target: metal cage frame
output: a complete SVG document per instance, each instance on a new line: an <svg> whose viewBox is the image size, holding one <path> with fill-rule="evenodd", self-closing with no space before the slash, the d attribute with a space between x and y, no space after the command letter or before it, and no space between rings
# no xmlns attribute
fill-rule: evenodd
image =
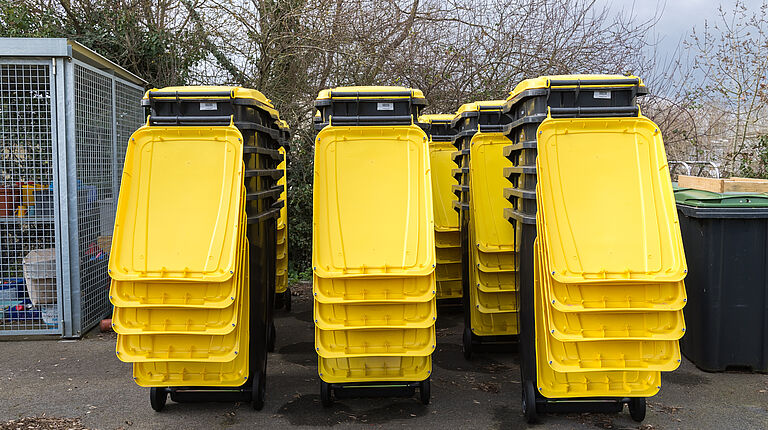
<svg viewBox="0 0 768 430"><path fill-rule="evenodd" d="M130 134L145 122L144 109L139 105L147 82L76 42L65 39L0 38L0 70L24 66L40 66L48 70L48 88L29 98L50 98L50 165L40 162L39 166L30 168L33 176L42 169L51 169L36 177L51 177L53 219L35 219L18 214L0 217L7 224L27 224L27 229L36 228L35 222L53 224L44 231L54 237L43 236L44 241L55 248L56 316L54 323L28 324L21 318L10 324L0 319L0 336L19 335L60 335L66 338L80 337L112 311L108 298L109 278L107 271L108 251L99 247L99 239L109 226L102 219L114 216L125 154ZM4 97L18 97L26 91L23 86L33 82L33 78L13 76L9 73L0 74L0 106ZM5 127L20 136L40 125L23 123L41 110L22 112L25 106L17 106L20 113L6 112L14 123L6 125L0 116L0 128ZM6 134L0 134L0 142L4 148L0 158L0 179L7 181L15 175L7 172L24 163L24 157L17 157L16 166L9 166L10 149L15 142L5 142ZM10 278L11 270L4 257L0 262L0 278ZM49 149L36 143L33 138L30 144L44 151ZM13 96L2 93L14 85L15 91ZM0 235L0 249L4 251L3 239ZM20 253L29 252L22 245Z"/></svg>

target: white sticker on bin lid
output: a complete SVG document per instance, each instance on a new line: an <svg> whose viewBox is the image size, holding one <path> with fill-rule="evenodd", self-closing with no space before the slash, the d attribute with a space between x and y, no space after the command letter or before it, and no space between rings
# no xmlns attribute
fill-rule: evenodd
<svg viewBox="0 0 768 430"><path fill-rule="evenodd" d="M596 90L594 93L593 98L598 99L611 99L611 91L603 91Z"/></svg>
<svg viewBox="0 0 768 430"><path fill-rule="evenodd" d="M378 103L377 104L377 110L380 111L394 111L394 103L390 102L380 102Z"/></svg>
<svg viewBox="0 0 768 430"><path fill-rule="evenodd" d="M200 110L203 111L213 111L217 110L217 103L215 102L201 102L200 105Z"/></svg>

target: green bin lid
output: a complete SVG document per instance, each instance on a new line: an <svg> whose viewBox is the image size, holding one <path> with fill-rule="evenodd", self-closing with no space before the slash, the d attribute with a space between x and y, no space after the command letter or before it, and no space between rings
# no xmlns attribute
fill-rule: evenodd
<svg viewBox="0 0 768 430"><path fill-rule="evenodd" d="M677 204L696 207L707 207L712 208L716 207L727 208L739 208L768 207L768 194L764 193L719 193L688 188L679 188L674 190L675 198Z"/></svg>

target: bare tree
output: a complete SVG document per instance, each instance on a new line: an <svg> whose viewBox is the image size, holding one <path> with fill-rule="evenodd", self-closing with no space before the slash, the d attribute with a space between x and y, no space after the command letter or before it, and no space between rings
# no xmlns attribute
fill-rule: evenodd
<svg viewBox="0 0 768 430"><path fill-rule="evenodd" d="M758 8L750 10L741 0L736 0L729 10L721 6L715 22L705 22L702 31L694 29L690 37L681 47L676 57L654 81L658 84L645 111L662 127L670 158L713 161L721 164L721 171L726 174L748 174L765 171L764 145L760 145L768 131L766 116L766 84L768 80L768 6L765 1Z"/></svg>
<svg viewBox="0 0 768 430"><path fill-rule="evenodd" d="M647 63L643 56L647 32L656 19L640 22L630 13L615 13L591 0L126 0L16 0L43 10L54 10L65 34L73 34L98 50L111 52L114 58L158 86L181 81L192 84L236 84L257 88L270 97L296 133L289 155L289 211L291 218L291 260L305 266L309 259L313 133L311 127L314 112L313 101L320 89L344 85L399 85L423 89L430 105L428 111L449 113L471 100L505 98L519 80L544 74L609 72L618 73L643 71ZM145 34L161 36L157 57L146 56L146 39ZM152 74L143 73L141 63L154 57ZM116 35L110 44L98 45L105 32ZM131 26L109 20L115 10Z"/></svg>

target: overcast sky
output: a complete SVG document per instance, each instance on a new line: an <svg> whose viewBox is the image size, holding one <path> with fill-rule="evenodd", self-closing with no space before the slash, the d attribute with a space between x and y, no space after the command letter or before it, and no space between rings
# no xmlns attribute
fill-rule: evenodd
<svg viewBox="0 0 768 430"><path fill-rule="evenodd" d="M657 51L659 55L671 55L681 39L688 35L695 25L698 32L703 28L705 21L713 22L718 19L718 7L721 3L726 11L731 10L734 3L732 0L613 0L597 0L598 4L608 5L616 11L624 10L628 11L633 10L639 20L652 18L657 8L664 9L656 26L656 34L661 38ZM764 0L742 0L748 8L757 10Z"/></svg>

